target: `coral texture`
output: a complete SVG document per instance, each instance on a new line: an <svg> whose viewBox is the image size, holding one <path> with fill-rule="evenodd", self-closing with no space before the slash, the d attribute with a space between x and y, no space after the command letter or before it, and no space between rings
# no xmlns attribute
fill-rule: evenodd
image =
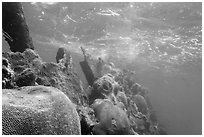
<svg viewBox="0 0 204 137"><path fill-rule="evenodd" d="M64 93L57 89L52 87L38 86L29 86L16 89L3 89L2 94L3 103L2 106L2 128L3 134L16 135L29 135L48 134L46 135L53 134L67 135L76 134L80 134L81 132L79 117L74 104L70 100Z"/></svg>

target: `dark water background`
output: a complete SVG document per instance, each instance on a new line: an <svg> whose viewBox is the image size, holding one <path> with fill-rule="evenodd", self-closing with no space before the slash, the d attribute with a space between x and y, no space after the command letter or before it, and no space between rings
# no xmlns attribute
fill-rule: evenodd
<svg viewBox="0 0 204 137"><path fill-rule="evenodd" d="M85 80L78 62L83 60L82 53L79 46L84 46L87 51L91 54L94 59L101 57L107 62L112 61L116 66L134 71L137 82L148 88L152 105L160 122L167 130L168 134L202 134L202 3L187 3L23 3L24 12L34 44L35 48L38 52L44 61L51 61L55 62L55 58L58 48L62 46L67 47L71 53L78 73L82 80ZM8 50L7 43L3 39L3 52Z"/></svg>

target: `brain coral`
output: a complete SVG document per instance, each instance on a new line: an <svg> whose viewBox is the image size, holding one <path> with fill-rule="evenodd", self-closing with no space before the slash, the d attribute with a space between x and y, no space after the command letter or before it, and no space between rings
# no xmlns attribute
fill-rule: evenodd
<svg viewBox="0 0 204 137"><path fill-rule="evenodd" d="M38 86L29 86L16 89L3 89L2 92L2 133L10 135L41 135L45 134L47 135L54 134L61 135L80 134L81 130L79 118L75 106L64 93L57 89L52 87Z"/></svg>

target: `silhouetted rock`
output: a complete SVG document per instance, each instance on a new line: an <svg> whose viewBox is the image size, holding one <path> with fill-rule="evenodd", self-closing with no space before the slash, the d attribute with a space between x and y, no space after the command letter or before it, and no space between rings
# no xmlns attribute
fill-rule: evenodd
<svg viewBox="0 0 204 137"><path fill-rule="evenodd" d="M63 66L65 70L73 71L74 67L73 69L73 65L72 58L69 52L64 48L60 48L57 53L56 59L58 63L62 68ZM64 55L62 56L58 55L62 52L64 52L62 54Z"/></svg>
<svg viewBox="0 0 204 137"><path fill-rule="evenodd" d="M57 63L59 63L61 59L63 59L66 54L68 54L68 50L67 52L66 48L62 47L60 47L57 52L56 59Z"/></svg>
<svg viewBox="0 0 204 137"><path fill-rule="evenodd" d="M99 123L95 125L94 126L93 130L94 134L98 134L113 135L126 135L130 134L130 127L128 118L125 112L120 108L114 105L113 104L112 102L106 99L105 100L101 99L96 99L92 106L92 107L94 110L96 118L99 120Z"/></svg>
<svg viewBox="0 0 204 137"><path fill-rule="evenodd" d="M2 92L2 133L8 135L55 135L53 134L60 135L73 135L80 134L81 130L79 118L74 104L70 100L64 93L57 89L52 87L38 86L28 86L23 88L13 89L3 89Z"/></svg>
<svg viewBox="0 0 204 137"><path fill-rule="evenodd" d="M2 5L2 25L4 37L5 39L8 43L12 52L24 52L27 48L34 49L32 39L29 34L29 29L26 23L24 15L23 10L21 3L17 2L3 2Z"/></svg>

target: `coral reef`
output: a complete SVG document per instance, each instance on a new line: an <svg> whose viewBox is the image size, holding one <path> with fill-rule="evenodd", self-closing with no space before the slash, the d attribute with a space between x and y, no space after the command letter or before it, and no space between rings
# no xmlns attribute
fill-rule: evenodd
<svg viewBox="0 0 204 137"><path fill-rule="evenodd" d="M16 52L16 53L10 52L12 53L3 53L4 62L5 58L7 60L11 70L14 70L14 76L13 80L10 80L11 85L14 82L17 87L28 86L32 86L36 84L55 87L64 92L74 103L79 104L83 104L84 100L83 96L86 96L83 91L80 80L72 68L71 61L71 57L69 57L69 61L66 55L64 59L63 57L58 64L54 63L50 63L44 62L42 60L37 53L31 49L26 49L23 53ZM4 75L3 78L4 79L9 76ZM9 86L3 86L3 88L7 88ZM12 78L8 78L6 79L10 79Z"/></svg>
<svg viewBox="0 0 204 137"><path fill-rule="evenodd" d="M12 135L36 135L41 134L52 135L56 134L61 135L81 134L81 130L79 117L74 104L70 100L64 93L57 89L52 87L38 86L27 86L22 88L14 89L3 89L2 92L2 122L2 133Z"/></svg>
<svg viewBox="0 0 204 137"><path fill-rule="evenodd" d="M130 74L126 71L122 71L118 69L118 73L108 74L109 70L105 70L106 74L96 80L95 76L87 77L90 78L89 85L86 92L83 90L82 83L75 72L72 58L67 50L63 48L59 48L56 58L58 63L48 62L44 62L34 50L30 49L26 49L23 53L17 52L6 52L2 54L2 70L3 104L3 134L75 134L92 135L99 134L112 135L131 134L133 135L166 134L165 130L160 126L156 117L152 110L151 102L148 97L148 93L147 89L138 84L131 78L129 78ZM83 71L87 75L92 74L91 69L87 71ZM68 121L64 120L63 114L67 114ZM63 115L59 116L55 113L50 112L57 111ZM51 101L55 101L55 105L50 106ZM63 102L68 105L58 106ZM86 64L85 68L89 65L86 61L82 61ZM54 107L60 107L59 111ZM67 103L67 99L71 99ZM71 109L68 108L72 105Z"/></svg>
<svg viewBox="0 0 204 137"><path fill-rule="evenodd" d="M63 56L57 55L56 59L58 63L43 62L39 55L33 49L26 49L23 53L17 52L16 53L10 52L3 53L2 63L3 107L3 134L80 134L87 135L100 134L111 135L130 134L134 135L141 134L166 134L165 130L158 124L158 121L155 115L151 109L151 103L148 98L148 94L147 90L132 79L128 78L129 74L126 72L121 72L113 75L108 73L97 79L93 76L92 79L93 83L87 88L87 92L83 91L82 83L78 77L74 70L72 59L69 53L66 49L62 48L58 50L59 54L63 53ZM71 100L74 111L77 110L72 119L58 123L56 121L56 114L48 115L56 109L51 107L57 106L62 102L66 102L67 98ZM67 113L72 114L69 109L69 104L68 107L58 111L63 114ZM49 105L51 97L53 101L58 98L59 104L52 106ZM67 126L65 122L70 122L74 119L76 127ZM65 119L61 115L58 119ZM49 125L51 120L55 121L51 124L51 126ZM33 122L36 124L29 124L29 122ZM52 124L63 124L57 126ZM21 126L16 126L17 122ZM58 108L66 107L64 105ZM69 129L65 127L71 127ZM62 95L66 97L61 97Z"/></svg>

